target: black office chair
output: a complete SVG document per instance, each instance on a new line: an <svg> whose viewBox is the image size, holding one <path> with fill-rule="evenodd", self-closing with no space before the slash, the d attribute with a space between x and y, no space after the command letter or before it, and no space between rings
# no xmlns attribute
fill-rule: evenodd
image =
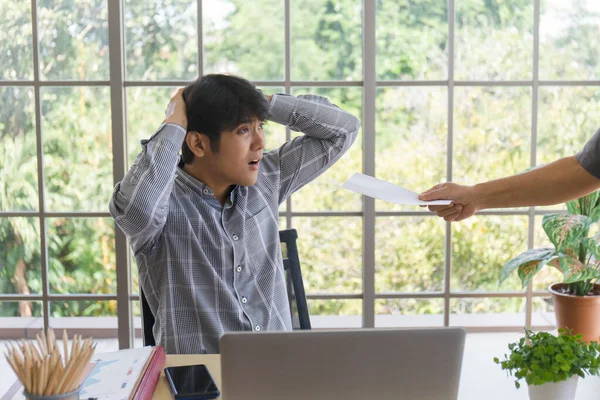
<svg viewBox="0 0 600 400"><path fill-rule="evenodd" d="M311 325L309 315L303 282L297 246L296 241L298 237L296 229L287 229L279 232L281 245L285 245L285 249L282 249L284 270L286 274L286 282L293 326L294 329L311 329Z"/></svg>
<svg viewBox="0 0 600 400"><path fill-rule="evenodd" d="M281 245L285 245L285 249L282 249L284 269L286 274L286 283L290 305L293 327L295 329L311 329L309 314L302 277L301 270L296 241L298 237L297 231L293 229L279 231ZM142 289L140 288L141 314L142 319L143 339L144 346L153 346L156 344L152 331L155 319L150 309Z"/></svg>
<svg viewBox="0 0 600 400"><path fill-rule="evenodd" d="M144 346L155 346L156 344L152 331L155 320L154 316L151 311L146 298L141 287L140 288L141 316L142 324L143 342Z"/></svg>

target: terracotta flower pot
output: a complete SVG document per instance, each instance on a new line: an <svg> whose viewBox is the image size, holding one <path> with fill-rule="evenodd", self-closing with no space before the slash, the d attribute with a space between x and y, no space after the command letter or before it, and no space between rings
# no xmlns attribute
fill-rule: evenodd
<svg viewBox="0 0 600 400"><path fill-rule="evenodd" d="M549 292L551 293L557 322L557 327L572 329L575 334L582 334L584 340L588 342L593 341L600 341L600 295L595 294L583 296L578 296L566 294L564 292L568 285L563 283L556 283L549 286ZM600 293L600 285L595 284L591 293Z"/></svg>

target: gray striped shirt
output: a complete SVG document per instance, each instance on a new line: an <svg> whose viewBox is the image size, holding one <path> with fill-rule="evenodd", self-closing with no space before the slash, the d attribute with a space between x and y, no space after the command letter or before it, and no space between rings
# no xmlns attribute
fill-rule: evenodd
<svg viewBox="0 0 600 400"><path fill-rule="evenodd" d="M356 138L360 123L357 118L333 105L326 98L311 95L295 97L281 94L272 96L270 107L270 119L304 134L265 154L261 162L256 184L249 187L236 186L222 207L209 188L177 167L180 149L186 134L183 128L174 124L162 125L150 139L142 141L142 150L124 178L115 188L109 208L118 225L128 237L138 265L140 283L155 317L154 336L167 353L219 353L219 336L228 331L253 330L291 330L291 318L286 289L278 231L278 207L293 193L324 172L347 151Z"/></svg>

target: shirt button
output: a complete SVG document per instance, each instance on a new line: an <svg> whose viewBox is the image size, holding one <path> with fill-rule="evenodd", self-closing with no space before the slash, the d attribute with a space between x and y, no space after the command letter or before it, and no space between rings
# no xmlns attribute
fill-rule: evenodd
<svg viewBox="0 0 600 400"><path fill-rule="evenodd" d="M237 235L233 234L235 235L232 235L233 240L237 240L236 241L239 239Z"/></svg>
<svg viewBox="0 0 600 400"><path fill-rule="evenodd" d="M241 265L238 265L236 269L236 270L238 273L241 272L242 268Z"/></svg>
<svg viewBox="0 0 600 400"><path fill-rule="evenodd" d="M258 324L256 327L255 325L255 331L257 331L257 332L261 330L261 328Z"/></svg>
<svg viewBox="0 0 600 400"><path fill-rule="evenodd" d="M204 189L203 192L203 193L207 195L211 193L210 192L208 189Z"/></svg>
<svg viewBox="0 0 600 400"><path fill-rule="evenodd" d="M243 302L241 303L245 303L244 304L248 302L246 301L248 301L246 297L242 297L241 301Z"/></svg>

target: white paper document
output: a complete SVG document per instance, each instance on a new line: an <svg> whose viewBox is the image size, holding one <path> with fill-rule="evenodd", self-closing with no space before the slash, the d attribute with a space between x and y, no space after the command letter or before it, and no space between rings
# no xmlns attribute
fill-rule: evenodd
<svg viewBox="0 0 600 400"><path fill-rule="evenodd" d="M406 205L447 205L451 203L451 200L446 200L424 201L418 199L418 193L388 182L366 175L360 173L356 173L346 181L341 187L371 197L381 200L397 204Z"/></svg>

